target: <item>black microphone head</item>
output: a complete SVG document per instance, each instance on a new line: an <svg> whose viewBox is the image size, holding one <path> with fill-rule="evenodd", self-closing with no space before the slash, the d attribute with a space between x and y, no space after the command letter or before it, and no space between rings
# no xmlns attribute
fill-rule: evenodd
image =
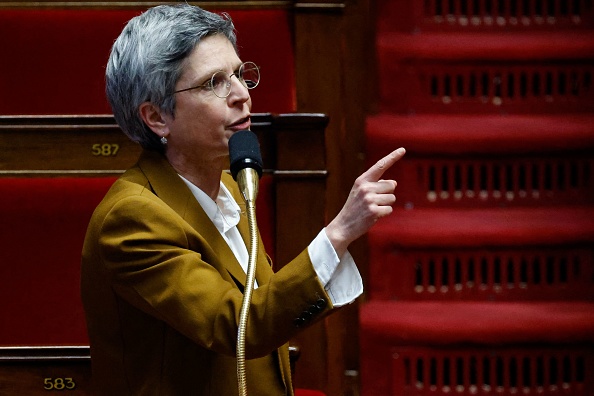
<svg viewBox="0 0 594 396"><path fill-rule="evenodd" d="M233 134L229 140L230 168L232 176L235 180L239 171L246 168L251 168L255 169L260 177L262 175L263 163L261 156L259 144L257 137L254 133L249 130L242 130Z"/></svg>

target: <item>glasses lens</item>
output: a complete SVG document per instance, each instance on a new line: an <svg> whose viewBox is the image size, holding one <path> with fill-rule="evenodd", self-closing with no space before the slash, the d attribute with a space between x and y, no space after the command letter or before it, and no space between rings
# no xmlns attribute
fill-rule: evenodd
<svg viewBox="0 0 594 396"><path fill-rule="evenodd" d="M239 77L243 84L249 89L253 89L259 84L260 76L259 68L252 62L245 62L240 69L240 73Z"/></svg>
<svg viewBox="0 0 594 396"><path fill-rule="evenodd" d="M229 95L231 83L230 82L230 77L224 71L219 71L212 76L211 81L211 88L215 95L221 98L225 98Z"/></svg>

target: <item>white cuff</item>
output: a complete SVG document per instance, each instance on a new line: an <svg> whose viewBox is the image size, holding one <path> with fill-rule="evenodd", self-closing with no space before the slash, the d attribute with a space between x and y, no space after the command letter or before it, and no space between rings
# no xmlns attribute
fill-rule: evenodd
<svg viewBox="0 0 594 396"><path fill-rule="evenodd" d="M328 293L334 306L338 307L352 302L363 293L363 282L357 267L352 257L348 251L340 259L336 253L326 234L324 228L311 243L308 247L308 251L309 255L319 279Z"/></svg>

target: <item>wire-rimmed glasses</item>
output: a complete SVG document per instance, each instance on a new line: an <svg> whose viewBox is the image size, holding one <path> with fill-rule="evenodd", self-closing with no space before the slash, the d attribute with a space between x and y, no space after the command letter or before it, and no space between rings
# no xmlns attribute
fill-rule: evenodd
<svg viewBox="0 0 594 396"><path fill-rule="evenodd" d="M243 62L236 71L229 75L224 71L218 71L214 73L208 81L203 84L175 91L174 94L199 88L210 89L217 97L222 98L228 97L231 91L231 79L234 75L247 89L253 89L260 83L260 73L259 68L254 62Z"/></svg>

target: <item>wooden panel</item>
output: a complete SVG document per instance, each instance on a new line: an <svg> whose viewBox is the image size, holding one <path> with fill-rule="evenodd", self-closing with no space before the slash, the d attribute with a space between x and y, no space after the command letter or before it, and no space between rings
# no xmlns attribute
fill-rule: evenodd
<svg viewBox="0 0 594 396"><path fill-rule="evenodd" d="M0 144L3 148L0 157L0 176L31 175L93 175L118 174L134 164L141 150L140 146L129 140L121 131L111 116L102 116L26 117L0 116Z"/></svg>
<svg viewBox="0 0 594 396"><path fill-rule="evenodd" d="M365 116L372 109L374 83L376 79L374 44L370 9L374 2L367 0L352 0L332 8L320 9L297 9L295 14L297 110L305 112L322 112L330 117L330 122L326 131L326 155L328 174L326 194L326 212L328 220L333 218L342 207L355 179L366 167L368 160L364 155L364 138ZM355 302L327 318L323 328L325 342L320 344L322 362L316 361L316 365L324 364L324 368L318 368L321 374L315 373L306 379L298 369L295 380L312 388L322 389L329 395L357 395L359 362L358 343L358 306ZM367 272L367 247L364 237L349 247L365 281ZM302 359L307 360L307 351L303 351Z"/></svg>
<svg viewBox="0 0 594 396"><path fill-rule="evenodd" d="M29 396L46 395L57 392L80 396L91 395L90 389L91 377L89 347L0 347L0 395L25 395Z"/></svg>
<svg viewBox="0 0 594 396"><path fill-rule="evenodd" d="M0 154L0 176L13 176L101 175L121 173L135 163L142 149L139 145L131 141L123 134L112 116L0 116L0 146L4 147ZM313 135L319 134L315 144L323 144L324 124L325 116L317 114L283 115L273 116L266 113L252 114L252 128L259 138L261 145L264 165L269 173L276 168L276 123L284 125L291 122L299 122L299 128L306 128ZM290 142L286 142L284 150L285 171L299 170L299 163L296 159L302 155L290 150ZM324 169L323 147L315 149L316 156L323 159L316 162L317 169ZM308 157L313 157L309 152Z"/></svg>
<svg viewBox="0 0 594 396"><path fill-rule="evenodd" d="M53 347L0 347L0 395L25 395L29 396L46 395L50 392L78 396L91 395L91 363L90 350L88 346L57 346ZM300 352L296 347L289 347L290 362L292 369L298 360Z"/></svg>

